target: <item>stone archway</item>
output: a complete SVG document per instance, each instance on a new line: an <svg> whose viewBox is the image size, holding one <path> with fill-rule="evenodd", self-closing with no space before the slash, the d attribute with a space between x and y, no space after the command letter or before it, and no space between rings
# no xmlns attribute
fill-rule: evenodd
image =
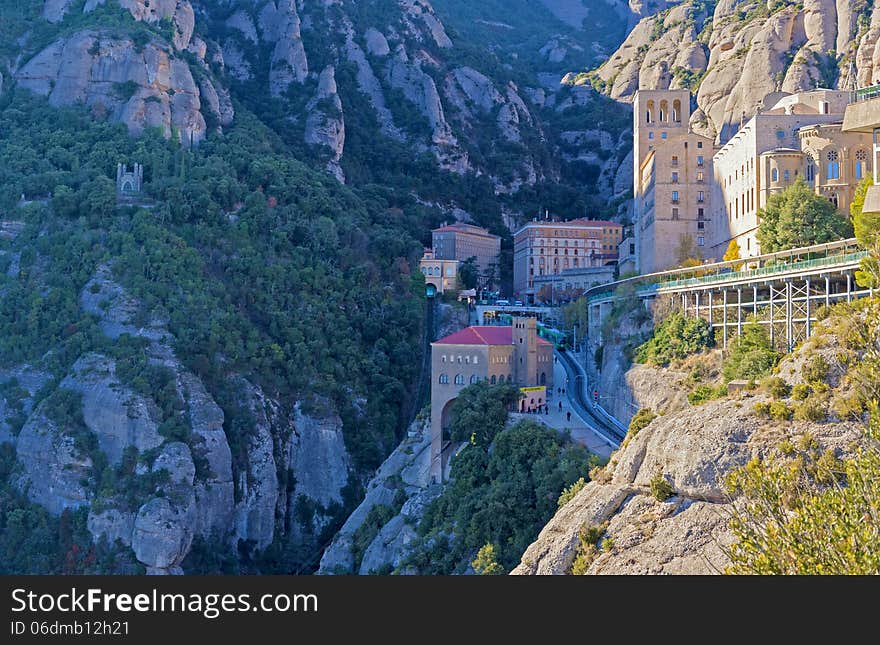
<svg viewBox="0 0 880 645"><path fill-rule="evenodd" d="M448 434L451 425L454 419L454 416L452 412L453 405L458 398L453 398L446 402L442 409L440 418L442 434L445 438Z"/></svg>

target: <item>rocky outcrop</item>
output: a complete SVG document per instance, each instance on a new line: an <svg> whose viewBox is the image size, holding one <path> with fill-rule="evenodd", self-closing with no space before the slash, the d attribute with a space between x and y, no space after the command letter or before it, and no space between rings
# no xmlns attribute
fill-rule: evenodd
<svg viewBox="0 0 880 645"><path fill-rule="evenodd" d="M740 396L711 401L695 407L680 399L679 393L651 395L650 389L665 389L658 377L665 373L673 386L681 375L651 368L639 368L632 381L644 399L641 407L652 407L660 413L649 425L627 438L605 468L568 503L560 509L524 554L515 574L569 574L578 546L582 527L602 527L602 539L609 539L587 568L589 574L707 574L720 572L729 563L727 548L734 539L728 524L737 503L724 484L729 473L751 460L780 455L783 441L797 445L801 437L808 436L817 443L819 454L829 450L837 456L851 455L864 441L864 426L858 422L841 419L827 422L791 421L771 421L755 413L755 403L770 401L766 394L745 392ZM789 383L801 382L801 366L818 354L838 357L841 353L827 324L822 332L823 342L811 341L782 361L778 372ZM672 486L673 496L661 502L653 496L651 482L659 475ZM840 381L845 365L831 361L827 379L833 386Z"/></svg>
<svg viewBox="0 0 880 645"><path fill-rule="evenodd" d="M168 137L176 130L184 144L196 144L204 138L206 129L198 87L186 62L174 57L156 40L138 48L132 40L114 38L85 30L55 41L24 64L15 75L22 87L49 98L50 104L58 106L80 103L89 107L95 116L125 123L131 132L138 134L150 127L160 127Z"/></svg>
<svg viewBox="0 0 880 645"><path fill-rule="evenodd" d="M12 369L0 370L0 387L6 392L0 396L0 444L6 442L15 443L17 439L17 430L31 414L33 410L34 397L46 383L52 379L50 374L27 365L23 365Z"/></svg>
<svg viewBox="0 0 880 645"><path fill-rule="evenodd" d="M57 23L61 22L68 11L73 0L46 0L43 6L41 13L42 18L47 21L53 23Z"/></svg>
<svg viewBox="0 0 880 645"><path fill-rule="evenodd" d="M844 88L857 84L863 87L880 81L880 52L876 46L880 35L880 12L859 0L806 0L802 3L758 3L747 7L735 0L719 0L711 16L702 10L705 4L687 1L666 10L666 6L659 6L641 19L621 46L597 72L609 96L628 101L637 89L661 89L699 86L696 99L706 124L694 122L704 134L726 140L744 118L752 117L761 99L773 91L796 92L821 87ZM856 79L850 79L847 61L855 60ZM643 10L653 8L646 2Z"/></svg>
<svg viewBox="0 0 880 645"><path fill-rule="evenodd" d="M132 447L141 452L156 448L164 442L159 433L154 410L155 404L150 400L120 385L115 372L116 366L113 360L99 354L88 354L79 359L72 368L72 372L62 382L60 387L81 393L83 418L87 428L97 436L99 447L107 456L111 464L119 465L126 448Z"/></svg>
<svg viewBox="0 0 880 645"><path fill-rule="evenodd" d="M49 512L58 515L66 508L77 508L89 504L89 494L84 484L91 476L92 460L75 447L73 437L66 433L66 429L58 426L43 413L45 404L38 407L22 428L16 444L17 457L22 466L22 472L18 481L19 488L26 493L31 500L45 507Z"/></svg>
<svg viewBox="0 0 880 645"><path fill-rule="evenodd" d="M342 502L342 490L348 483L351 465L349 456L345 447L341 419L337 416L330 416L319 419L302 414L301 406L296 405L294 411L293 429L290 436L288 466L297 475L297 480L292 489L291 499L305 496L326 508L333 504Z"/></svg>
<svg viewBox="0 0 880 645"><path fill-rule="evenodd" d="M190 548L194 536L191 529L192 521L188 516L187 509L176 508L168 499L162 497L152 499L140 508L134 522L131 546L138 560L148 567L148 573L158 574L165 573L181 573L180 565Z"/></svg>
<svg viewBox="0 0 880 645"><path fill-rule="evenodd" d="M269 72L269 89L273 96L280 96L294 82L302 83L309 71L308 62L302 40L301 23L295 0L278 0L277 4L269 1L259 14L259 23L263 40L268 43L274 43Z"/></svg>
<svg viewBox="0 0 880 645"><path fill-rule="evenodd" d="M592 561L588 573L657 573L702 574L719 572L727 562L724 547L733 541L726 524L734 501L727 496L723 483L725 475L751 458L765 456L785 436L794 437L809 431L824 448L845 452L862 434L857 424L845 423L825 424L797 423L790 427L770 425L756 417L750 406L736 400L724 400L658 417L612 457L606 478L591 482L555 515L524 555L514 574L568 574L578 546L578 533L582 526L599 526L608 522L605 535L613 540L613 548ZM675 497L661 503L650 494L650 480L660 473L675 490Z"/></svg>
<svg viewBox="0 0 880 645"><path fill-rule="evenodd" d="M234 541L252 542L257 550L267 547L274 540L276 506L279 500L278 469L274 455L273 428L280 413L277 404L264 395L261 389L244 380L240 380L243 402L254 416L254 430L247 439L246 448L247 466L238 473L237 489L241 500L235 510Z"/></svg>
<svg viewBox="0 0 880 645"><path fill-rule="evenodd" d="M426 487L430 477L430 435L426 422L416 421L411 428L408 436L385 461L368 484L366 496L359 506L353 511L322 556L318 574L345 574L356 573L367 574L381 570L398 568L408 553L407 547L415 537L415 529L423 514L426 505L439 494L441 486ZM393 508L400 503L401 497L405 500L395 516L380 528L363 554L361 562L356 563L352 550L354 536L363 525L372 511L381 506Z"/></svg>
<svg viewBox="0 0 880 645"><path fill-rule="evenodd" d="M422 70L420 62L411 62L405 50L401 46L389 61L386 70L386 78L391 87L401 90L405 97L426 117L431 133L431 141L441 167L454 172L463 173L468 169L467 155L460 147L458 141L446 119L441 99L433 78Z"/></svg>
<svg viewBox="0 0 880 645"><path fill-rule="evenodd" d="M317 93L307 106L306 110L308 115L305 130L305 139L306 143L323 147L329 151L330 158L327 164L327 169L343 184L345 180L344 174L339 164L344 150L345 138L345 125L341 100L337 92L334 66L329 66L322 71L319 79Z"/></svg>
<svg viewBox="0 0 880 645"><path fill-rule="evenodd" d="M164 326L163 321L151 320L145 325L136 325L132 323L137 317L139 310L138 302L126 294L122 288L113 278L109 266L102 265L81 291L79 301L84 312L97 316L102 334L115 340L124 334L144 338L153 341L168 341L170 336Z"/></svg>

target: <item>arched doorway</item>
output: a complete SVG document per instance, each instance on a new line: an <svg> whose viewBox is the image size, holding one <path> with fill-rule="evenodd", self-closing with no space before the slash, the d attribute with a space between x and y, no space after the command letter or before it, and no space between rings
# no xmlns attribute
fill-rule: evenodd
<svg viewBox="0 0 880 645"><path fill-rule="evenodd" d="M450 433L450 428L454 420L453 405L457 399L453 398L444 405L441 414L441 424L442 434L444 441L451 438Z"/></svg>

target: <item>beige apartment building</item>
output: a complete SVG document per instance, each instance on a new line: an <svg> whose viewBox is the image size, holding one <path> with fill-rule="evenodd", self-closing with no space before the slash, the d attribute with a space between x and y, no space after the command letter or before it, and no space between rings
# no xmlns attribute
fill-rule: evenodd
<svg viewBox="0 0 880 645"><path fill-rule="evenodd" d="M450 426L452 405L463 388L487 380L490 384L511 383L530 390L522 393L517 409L522 410L546 404L546 388L553 388L553 345L537 335L537 324L535 318L513 318L513 326L481 326L469 327L432 343L431 434L431 477L436 482L442 481L445 465L443 454L446 444L442 433Z"/></svg>
<svg viewBox="0 0 880 645"><path fill-rule="evenodd" d="M736 239L743 258L761 254L757 238L758 210L765 207L770 196L783 190L801 177L842 211L847 213L856 187L873 168L870 136L863 133L844 132L842 126L843 116L850 99L850 92L819 89L792 95L774 93L765 98L757 112L715 155L713 160L712 233L711 255L717 259L722 257L732 239Z"/></svg>
<svg viewBox="0 0 880 645"><path fill-rule="evenodd" d="M691 96L689 90L639 90L634 98L634 218L635 270L643 274L661 271L675 267L683 260L680 250L691 248L702 257L709 257L710 217L713 141L690 130Z"/></svg>
<svg viewBox="0 0 880 645"><path fill-rule="evenodd" d="M534 296L540 288L535 281L542 276L554 276L568 270L615 265L618 257L618 247L622 239L622 226L618 223L602 220L590 220L584 218L562 222L533 220L519 229L514 236L514 293L525 301L534 301Z"/></svg>
<svg viewBox="0 0 880 645"><path fill-rule="evenodd" d="M534 277L534 284L537 302L554 304L575 299L591 288L614 281L617 270L616 265L603 265L605 266L574 268L564 270L560 273Z"/></svg>
<svg viewBox="0 0 880 645"><path fill-rule="evenodd" d="M878 172L878 163L880 163L880 85L858 90L854 93L851 102L846 108L842 130L848 134L862 134L871 137L871 153L869 161L873 170L873 178L874 184L867 191L863 208L863 213L880 213L880 172Z"/></svg>
<svg viewBox="0 0 880 645"><path fill-rule="evenodd" d="M432 231L432 246L435 259L440 260L455 260L462 262L472 257L476 257L476 263L481 276L486 275L490 270L494 271L497 279L501 241L501 237L489 233L485 228L463 223L456 223L451 225L445 225Z"/></svg>
<svg viewBox="0 0 880 645"><path fill-rule="evenodd" d="M424 276L429 296L440 295L448 291L455 291L458 286L458 268L459 262L455 260L442 260L436 258L432 249L425 249L420 264L420 269Z"/></svg>

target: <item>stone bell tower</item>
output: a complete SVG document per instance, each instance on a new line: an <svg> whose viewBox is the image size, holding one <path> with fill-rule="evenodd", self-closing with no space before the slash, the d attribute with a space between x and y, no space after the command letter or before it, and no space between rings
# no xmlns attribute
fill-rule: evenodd
<svg viewBox="0 0 880 645"><path fill-rule="evenodd" d="M539 378L538 372L537 337L537 322L535 318L525 317L514 317L513 322L512 338L514 343L515 381L519 386L533 386L538 384Z"/></svg>

